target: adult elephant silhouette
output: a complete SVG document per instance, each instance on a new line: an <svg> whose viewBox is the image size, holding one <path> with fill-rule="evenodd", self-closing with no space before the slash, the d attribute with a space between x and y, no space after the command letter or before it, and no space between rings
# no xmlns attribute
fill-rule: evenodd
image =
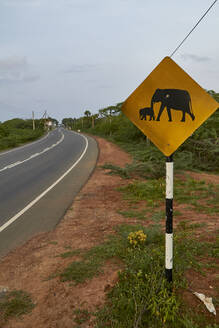
<svg viewBox="0 0 219 328"><path fill-rule="evenodd" d="M194 113L193 115L192 109L191 98L188 92L189 91L177 89L156 89L156 90L152 97L151 102L151 107L153 111L153 105L157 102L161 102L161 103L158 115L156 121L160 121L160 120L161 115L166 107L168 116L170 123L172 120L171 109L178 110L182 111L182 117L181 122L185 122L185 115L186 113L190 115L191 119L194 120L195 118Z"/></svg>

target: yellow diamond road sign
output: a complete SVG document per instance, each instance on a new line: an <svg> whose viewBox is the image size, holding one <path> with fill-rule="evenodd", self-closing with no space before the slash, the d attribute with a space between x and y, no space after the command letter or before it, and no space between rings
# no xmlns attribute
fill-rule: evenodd
<svg viewBox="0 0 219 328"><path fill-rule="evenodd" d="M124 103L122 109L125 115L153 142L166 156L170 156L208 117L219 107L218 103L206 92L184 71L169 57L165 57L161 62L143 82L128 98Z"/></svg>

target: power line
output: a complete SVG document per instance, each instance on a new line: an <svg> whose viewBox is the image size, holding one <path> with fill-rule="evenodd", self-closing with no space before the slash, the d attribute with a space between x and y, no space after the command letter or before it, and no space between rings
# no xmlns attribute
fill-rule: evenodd
<svg viewBox="0 0 219 328"><path fill-rule="evenodd" d="M218 0L215 0L203 15L192 29L183 40L177 47L170 56L171 58L181 46L186 40L195 29L199 24L202 20L207 14L210 10L215 4Z"/></svg>

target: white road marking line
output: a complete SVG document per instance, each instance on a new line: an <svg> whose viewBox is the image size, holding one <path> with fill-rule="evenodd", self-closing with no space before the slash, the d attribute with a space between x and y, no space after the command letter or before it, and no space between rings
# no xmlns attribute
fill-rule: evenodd
<svg viewBox="0 0 219 328"><path fill-rule="evenodd" d="M20 164L22 162L19 161L14 163L13 163L8 166L7 168L11 168L15 166Z"/></svg>
<svg viewBox="0 0 219 328"><path fill-rule="evenodd" d="M25 159L26 160L16 162L6 166L1 169L0 168L0 172L1 172L14 167L30 160L48 151L56 146L61 143L64 139L64 135L62 132L62 136L60 140L54 144L49 147L46 148L42 151L38 153L36 153Z"/></svg>
<svg viewBox="0 0 219 328"><path fill-rule="evenodd" d="M86 143L85 148L83 152L76 162L57 180L49 187L42 193L32 201L23 209L11 218L4 224L0 227L0 232L2 232L4 230L15 221L28 210L34 205L51 190L62 180L63 180L66 175L79 163L85 154L87 150L88 146L88 140L85 136L81 135L85 140Z"/></svg>
<svg viewBox="0 0 219 328"><path fill-rule="evenodd" d="M36 153L32 155L31 154L30 159L31 159L39 155L37 154L39 153Z"/></svg>

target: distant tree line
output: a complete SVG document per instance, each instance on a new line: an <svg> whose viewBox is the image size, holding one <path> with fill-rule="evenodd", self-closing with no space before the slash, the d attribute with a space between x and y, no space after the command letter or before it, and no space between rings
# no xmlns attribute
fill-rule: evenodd
<svg viewBox="0 0 219 328"><path fill-rule="evenodd" d="M62 120L62 124L67 128L73 129L76 130L76 129L85 130L90 128L94 128L99 124L104 121L108 121L110 125L112 122L112 118L121 114L121 111L122 103L118 103L117 105L113 106L109 106L105 108L101 109L96 113L92 114L90 110L86 110L84 111L84 115L78 118L65 118Z"/></svg>

